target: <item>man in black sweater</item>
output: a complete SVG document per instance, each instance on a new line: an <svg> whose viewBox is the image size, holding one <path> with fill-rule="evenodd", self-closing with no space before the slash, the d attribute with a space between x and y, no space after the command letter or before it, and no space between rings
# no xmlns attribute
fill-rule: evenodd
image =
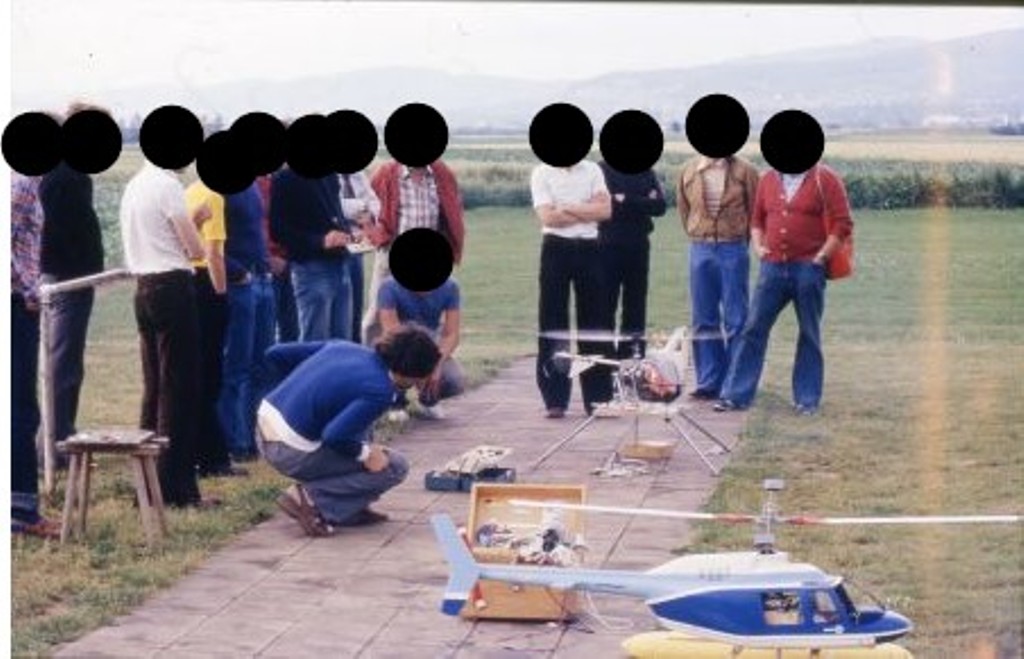
<svg viewBox="0 0 1024 659"><path fill-rule="evenodd" d="M352 324L351 285L345 261L348 256L347 245L352 242L351 228L343 217L340 205L338 176L333 174L320 178L305 178L286 166L272 176L270 204L270 226L272 239L288 252L299 322L299 342L334 339L351 339Z"/></svg>
<svg viewBox="0 0 1024 659"><path fill-rule="evenodd" d="M93 204L93 184L90 176L74 169L62 161L57 167L42 177L39 189L45 219L42 233L41 256L41 270L44 283L61 282L99 273L105 268L101 228ZM58 293L53 296L49 316L47 349L50 355L50 380L52 384L54 417L54 437L59 443L74 434L80 393L84 377L84 357L88 326L94 301L94 288L86 288Z"/></svg>
<svg viewBox="0 0 1024 659"><path fill-rule="evenodd" d="M622 309L619 325L618 358L645 355L646 343L643 337L645 331L650 251L649 235L654 229L652 216L661 216L667 211L663 187L651 169L635 174L625 174L614 169L603 160L600 164L612 202L612 215L610 220L599 224L599 238L608 294L607 310L611 315L610 325L614 330L621 291Z"/></svg>

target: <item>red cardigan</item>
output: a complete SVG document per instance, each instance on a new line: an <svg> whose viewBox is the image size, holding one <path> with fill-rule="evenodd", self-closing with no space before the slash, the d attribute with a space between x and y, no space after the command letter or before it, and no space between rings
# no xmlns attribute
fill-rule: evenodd
<svg viewBox="0 0 1024 659"><path fill-rule="evenodd" d="M763 260L776 263L813 260L830 233L842 239L849 237L853 227L850 210L844 186L838 175L827 166L817 165L808 172L797 191L788 203L785 199L785 192L780 173L774 170L767 171L762 176L758 185L750 227L763 231L765 244L770 251ZM831 231L826 230L826 208Z"/></svg>
<svg viewBox="0 0 1024 659"><path fill-rule="evenodd" d="M465 232L463 217L463 208L456 180L453 173L445 164L438 160L430 165L437 187L440 208L439 229L451 245L455 264L460 263L464 244ZM400 200L399 179L403 166L396 161L388 161L377 168L371 180L371 184L381 203L381 210L378 220L379 234L373 242L378 246L388 246L397 235L399 224L399 212L398 208Z"/></svg>

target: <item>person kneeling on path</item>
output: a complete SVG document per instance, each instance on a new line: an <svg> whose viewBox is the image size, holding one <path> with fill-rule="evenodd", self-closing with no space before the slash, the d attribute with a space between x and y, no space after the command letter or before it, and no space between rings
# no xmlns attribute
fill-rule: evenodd
<svg viewBox="0 0 1024 659"><path fill-rule="evenodd" d="M258 412L258 440L263 457L281 473L297 481L277 501L279 507L299 522L309 536L329 535L335 526L361 526L387 521L387 516L368 507L372 502L404 480L408 471L408 461L398 453L371 442L373 424L407 388L423 386L440 361L440 352L429 332L417 324L405 324L387 334L371 348L344 341L281 344L273 347L265 354L276 384L261 403Z"/></svg>
<svg viewBox="0 0 1024 659"><path fill-rule="evenodd" d="M374 338L375 328L385 333L410 322L421 324L435 337L441 354L440 362L418 393L419 407L410 410L414 415L424 419L443 419L446 415L439 401L464 393L465 377L461 367L453 355L460 342L460 289L455 279L449 278L436 289L427 291L411 291L389 276L381 283L377 303L377 321L369 326L370 340ZM399 403L398 412L405 414L406 402L403 398ZM389 420L395 420L395 409L389 415Z"/></svg>

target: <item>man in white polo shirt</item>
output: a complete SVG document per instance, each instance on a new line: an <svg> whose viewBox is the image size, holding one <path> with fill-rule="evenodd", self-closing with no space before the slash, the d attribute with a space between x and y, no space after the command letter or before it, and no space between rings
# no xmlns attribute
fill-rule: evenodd
<svg viewBox="0 0 1024 659"><path fill-rule="evenodd" d="M134 305L140 340L144 385L140 427L168 438L170 447L160 457L159 476L164 501L171 506L205 508L218 502L203 499L199 492L196 470L197 423L201 401L194 396L199 384L199 327L191 259L203 258L203 247L196 227L211 216L209 205L201 205L191 217L186 210L184 189L175 172L162 169L147 161L139 172L128 182L121 201L120 223L126 268L136 276L137 286Z"/></svg>
<svg viewBox="0 0 1024 659"><path fill-rule="evenodd" d="M611 331L611 320L608 315L598 243L598 223L611 217L611 202L603 174L597 164L584 159L569 167L557 167L540 163L531 174L531 191L533 206L542 224L542 238L540 277L538 356L536 366L536 378L549 418L564 417L570 401L572 383L564 370L552 362L554 352L568 347L565 338L551 335L569 331L569 303L570 285L574 291L577 328L584 331ZM596 367L583 372L580 377L584 408L589 416L595 404L611 399L611 377L607 369ZM580 341L580 353L606 353L606 346L599 343Z"/></svg>

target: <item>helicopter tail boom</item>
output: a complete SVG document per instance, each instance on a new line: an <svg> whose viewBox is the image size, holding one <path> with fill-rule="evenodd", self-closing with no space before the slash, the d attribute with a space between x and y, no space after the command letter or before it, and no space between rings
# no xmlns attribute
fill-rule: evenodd
<svg viewBox="0 0 1024 659"><path fill-rule="evenodd" d="M455 616L461 611L480 575L479 568L451 519L445 515L433 515L430 520L446 560L449 564L451 571L442 606L442 610L445 614Z"/></svg>

